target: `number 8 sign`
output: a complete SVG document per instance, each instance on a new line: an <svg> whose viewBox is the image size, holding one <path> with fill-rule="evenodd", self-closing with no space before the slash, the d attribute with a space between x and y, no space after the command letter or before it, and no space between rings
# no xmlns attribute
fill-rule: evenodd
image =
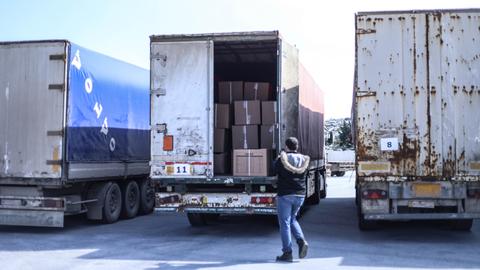
<svg viewBox="0 0 480 270"><path fill-rule="evenodd" d="M398 138L394 137L395 138L381 138L380 142L381 146L381 151L397 151L399 148Z"/></svg>

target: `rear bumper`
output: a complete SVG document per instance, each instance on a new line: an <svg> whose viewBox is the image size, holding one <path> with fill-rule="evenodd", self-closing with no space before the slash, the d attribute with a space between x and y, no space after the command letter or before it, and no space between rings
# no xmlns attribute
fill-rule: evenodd
<svg viewBox="0 0 480 270"><path fill-rule="evenodd" d="M9 209L0 209L0 225L27 226L50 227L64 227L64 210L33 210L17 209L13 210Z"/></svg>
<svg viewBox="0 0 480 270"><path fill-rule="evenodd" d="M480 213L412 213L410 214L364 214L364 218L368 220L430 220L451 219L473 219L480 218Z"/></svg>
<svg viewBox="0 0 480 270"><path fill-rule="evenodd" d="M180 212L203 213L245 214L263 214L272 215L276 214L276 193L253 193L249 194L243 193L192 193L184 194L169 192L158 192L155 197L155 210L163 212ZM256 202L258 198L259 203Z"/></svg>
<svg viewBox="0 0 480 270"><path fill-rule="evenodd" d="M183 185L194 184L217 184L221 185L242 184L252 184L275 185L277 182L277 176L252 176L248 177L234 176L216 176L212 178L192 177L183 177L179 176L177 177L167 176L163 177L155 176L151 178L153 181L161 186L172 185L178 185L185 184Z"/></svg>
<svg viewBox="0 0 480 270"><path fill-rule="evenodd" d="M51 197L33 197L11 196L0 196L0 225L28 226L51 227L63 227L64 223L64 216L66 209L65 207L66 203L65 198Z"/></svg>
<svg viewBox="0 0 480 270"><path fill-rule="evenodd" d="M480 198L477 193L480 189L480 183L474 182L439 181L429 182L421 181L403 182L363 182L357 185L357 196L363 217L368 220L419 220L448 219L473 219L480 218ZM369 197L372 192L377 192L376 197Z"/></svg>
<svg viewBox="0 0 480 270"><path fill-rule="evenodd" d="M156 207L155 210L159 212L175 212L198 213L204 213L227 214L233 215L238 214L244 214L267 215L276 215L277 213L276 208L257 208L253 207L243 208L229 208L207 207L185 207L181 208L177 207Z"/></svg>

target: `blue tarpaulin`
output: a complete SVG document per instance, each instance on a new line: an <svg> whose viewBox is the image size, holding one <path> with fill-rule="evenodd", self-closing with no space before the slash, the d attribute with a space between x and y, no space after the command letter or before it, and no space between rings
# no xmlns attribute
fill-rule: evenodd
<svg viewBox="0 0 480 270"><path fill-rule="evenodd" d="M150 113L149 82L149 71L70 43L68 67L68 100L67 123L67 161L72 162L108 162L123 161L127 162L140 161L146 161L150 159L150 135L149 131Z"/></svg>

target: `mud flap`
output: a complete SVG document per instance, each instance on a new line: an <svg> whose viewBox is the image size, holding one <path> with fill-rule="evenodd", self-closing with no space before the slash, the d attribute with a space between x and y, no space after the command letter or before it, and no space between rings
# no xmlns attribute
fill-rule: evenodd
<svg viewBox="0 0 480 270"><path fill-rule="evenodd" d="M93 184L89 189L87 195L87 200L97 200L94 202L86 204L87 212L87 218L90 220L103 220L103 208L105 199L105 195L107 190L112 184L112 182L101 183Z"/></svg>

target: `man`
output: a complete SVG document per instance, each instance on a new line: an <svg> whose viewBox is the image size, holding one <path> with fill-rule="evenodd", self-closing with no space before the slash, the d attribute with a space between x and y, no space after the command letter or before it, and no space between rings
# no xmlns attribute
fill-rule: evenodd
<svg viewBox="0 0 480 270"><path fill-rule="evenodd" d="M286 151L281 152L275 163L275 171L278 176L277 214L282 242L282 248L283 254L276 257L276 261L293 262L292 249L292 242L291 233L295 238L299 248L299 258L303 258L307 256L308 246L301 228L296 218L300 208L302 206L306 193L306 189L305 176L309 165L310 157L297 153L298 147L298 139L291 137L285 141Z"/></svg>

